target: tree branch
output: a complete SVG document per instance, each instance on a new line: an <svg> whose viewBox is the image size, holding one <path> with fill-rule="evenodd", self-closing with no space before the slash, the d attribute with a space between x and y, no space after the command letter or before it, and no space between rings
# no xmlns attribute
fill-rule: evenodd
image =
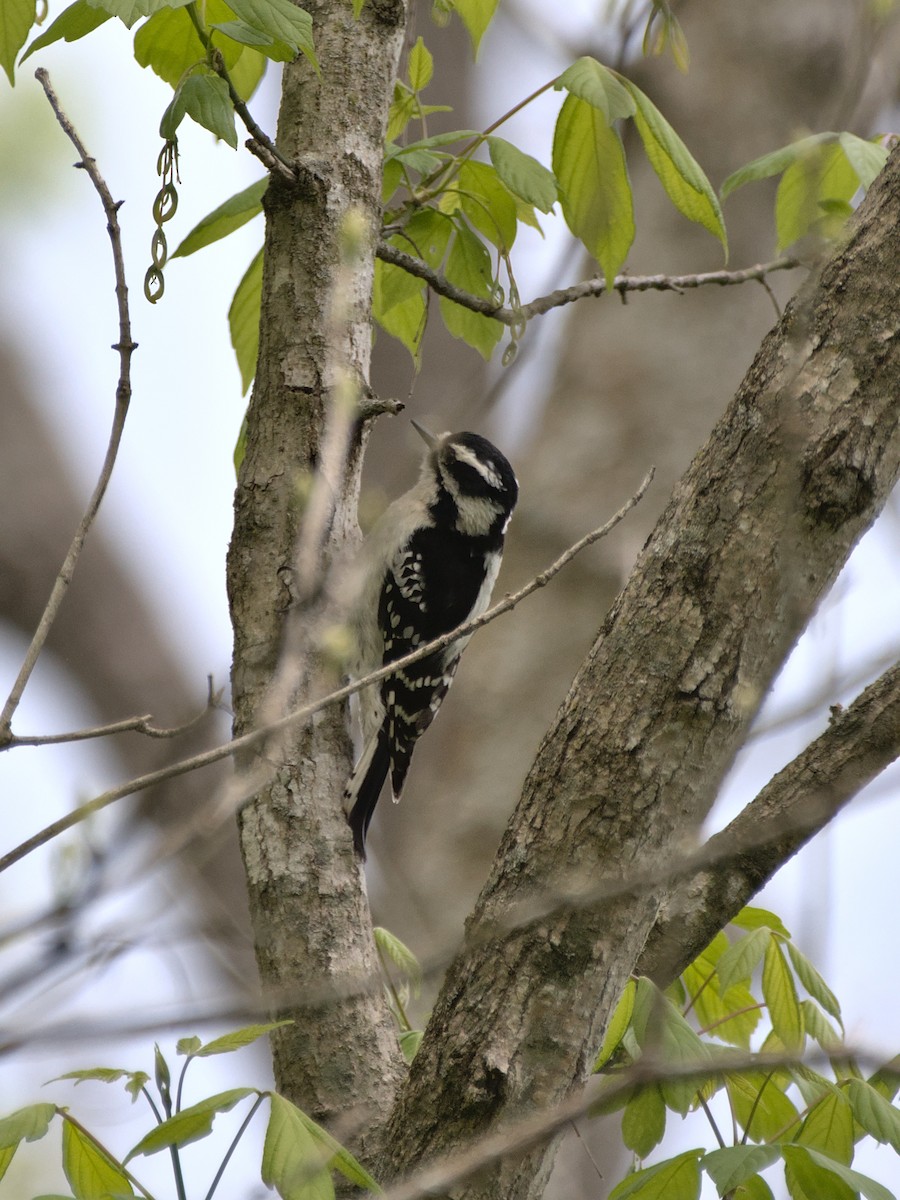
<svg viewBox="0 0 900 1200"><path fill-rule="evenodd" d="M609 291L617 291L624 298L628 293L652 290L681 292L709 285L730 286L752 281L764 282L769 274L780 271L796 269L802 265L796 258L784 257L737 271L719 271L688 275L616 276L609 290L602 279L588 280L535 299L519 308L510 308L473 295L456 286L421 260L381 240L376 249L376 256L425 281L434 292L453 301L474 312L494 318L507 326L514 326L551 310L587 297L601 297Z"/></svg>
<svg viewBox="0 0 900 1200"><path fill-rule="evenodd" d="M60 125L81 156L76 166L85 170L100 198L107 220L107 227L112 247L119 326L118 340L113 347L119 354L120 368L113 421L106 452L97 484L56 578L51 594L29 646L21 668L0 715L0 746L10 740L12 719L43 648L66 593L87 535L101 504L115 464L131 397L130 360L136 345L132 339L120 228L117 215L120 202L115 202L94 160L87 152L78 134L61 108L45 69L37 69L35 76L41 84Z"/></svg>
<svg viewBox="0 0 900 1200"><path fill-rule="evenodd" d="M192 730L212 711L220 706L223 692L214 690L213 677L208 676L208 700L203 710L182 724L172 727L154 726L152 714L130 717L98 726L58 734L36 735L11 735L8 741L0 745L0 751L26 746L33 747L45 745L63 744L112 736L124 732L136 732L149 738L165 740L178 737Z"/></svg>
<svg viewBox="0 0 900 1200"><path fill-rule="evenodd" d="M726 828L711 838L704 849L710 863L677 887L667 899L642 954L638 970L665 988L797 851L822 829L862 788L900 755L900 664L896 664L867 689L848 708L836 712L828 729L782 770Z"/></svg>

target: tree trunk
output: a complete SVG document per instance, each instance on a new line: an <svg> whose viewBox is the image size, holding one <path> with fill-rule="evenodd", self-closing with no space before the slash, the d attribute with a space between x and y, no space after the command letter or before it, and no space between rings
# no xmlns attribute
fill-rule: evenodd
<svg viewBox="0 0 900 1200"><path fill-rule="evenodd" d="M327 403L339 363L363 385L368 378L373 247L380 214L381 167L387 114L405 29L403 0L366 4L358 21L344 0L323 0L311 8L321 76L302 58L285 68L277 146L300 170L298 187L275 176L268 192L259 360L247 422L246 455L240 471L228 579L235 638L233 682L236 733L255 725L278 662L285 616L295 596L311 582L295 578L294 561L303 487L319 462ZM383 1111L390 1103L401 1070L390 1013L382 999L363 880L340 804L350 758L343 707L323 712L311 730L297 731L266 751L272 780L241 813L241 835L257 954L264 990L278 1013L299 1018L274 1038L275 1075L280 1090L316 1117L330 1122L360 1105ZM350 271L350 317L335 339L328 322L345 218L353 211L360 212L372 236L360 263ZM356 437L325 545L325 559L331 562L358 533L355 512L362 438ZM304 694L305 678L293 681L293 700Z"/></svg>

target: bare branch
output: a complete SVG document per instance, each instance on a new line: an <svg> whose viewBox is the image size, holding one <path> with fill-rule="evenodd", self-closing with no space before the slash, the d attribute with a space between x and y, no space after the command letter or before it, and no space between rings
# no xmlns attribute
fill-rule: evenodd
<svg viewBox="0 0 900 1200"><path fill-rule="evenodd" d="M115 202L94 160L87 152L78 134L61 108L45 69L38 69L35 73L62 128L78 151L81 160L75 165L86 171L99 196L106 216L114 263L119 327L118 339L113 347L120 355L120 368L113 421L105 457L96 486L58 574L51 593L20 670L0 716L0 746L11 738L11 722L66 593L88 532L99 509L115 464L131 397L130 360L136 345L132 339L120 228L117 215L120 202Z"/></svg>
<svg viewBox="0 0 900 1200"><path fill-rule="evenodd" d="M213 677L209 675L207 703L201 711L182 724L172 727L154 726L152 714L131 717L99 726L64 733L43 735L11 735L8 741L0 745L0 751L25 746L33 747L45 745L62 744L105 737L124 732L135 732L154 739L172 739L193 730L211 711L221 706L223 692L214 688Z"/></svg>
<svg viewBox="0 0 900 1200"><path fill-rule="evenodd" d="M207 751L130 780L105 792L49 825L0 858L0 873L70 828L116 801L192 771L225 759L262 742L272 734L304 721L327 706L339 702L453 642L459 637L470 634L509 611L533 592L544 586L583 549L610 533L640 500L649 488L654 472L651 468L633 496L602 526L586 535L562 554L553 564L514 594L506 597L483 614L443 636L423 645L404 657L315 701L295 709L279 719Z"/></svg>
<svg viewBox="0 0 900 1200"><path fill-rule="evenodd" d="M419 259L383 241L376 248L376 256L425 281L434 292L451 300L474 312L494 318L507 326L519 325L538 315L587 297L601 297L608 291L617 291L623 298L627 293L652 290L680 292L710 285L730 286L756 280L764 283L768 275L778 271L795 269L803 265L796 258L784 257L737 271L721 271L675 276L661 274L645 276L618 275L608 290L603 279L588 280L537 298L519 308L506 307L473 295L459 288Z"/></svg>

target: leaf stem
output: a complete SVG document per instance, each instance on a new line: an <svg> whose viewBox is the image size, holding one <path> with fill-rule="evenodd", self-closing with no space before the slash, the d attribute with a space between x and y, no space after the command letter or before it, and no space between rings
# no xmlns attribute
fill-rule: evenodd
<svg viewBox="0 0 900 1200"><path fill-rule="evenodd" d="M260 1093L238 1130L227 1151L219 1167L204 1200L211 1200L231 1157L237 1146L240 1139L265 1098L265 1094Z"/></svg>
<svg viewBox="0 0 900 1200"><path fill-rule="evenodd" d="M398 1023L402 1032L412 1032L413 1028L390 974L384 954L376 938L375 943L377 954L385 981L397 1013Z"/></svg>
<svg viewBox="0 0 900 1200"><path fill-rule="evenodd" d="M542 85L506 112L470 141L450 163L437 169L433 177L423 181L424 191L417 193L417 199L423 204L445 189L458 173L461 167L495 130L556 84L559 77L558 75Z"/></svg>

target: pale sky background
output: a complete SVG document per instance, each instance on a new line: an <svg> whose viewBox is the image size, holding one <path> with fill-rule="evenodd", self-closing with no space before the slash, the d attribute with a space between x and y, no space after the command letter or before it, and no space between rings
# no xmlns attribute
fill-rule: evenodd
<svg viewBox="0 0 900 1200"><path fill-rule="evenodd" d="M118 368L112 270L104 219L88 178L68 168L75 158L32 77L34 66L47 66L60 99L119 199L137 352L133 361L134 397L114 478L99 519L171 630L203 696L208 672L225 682L231 649L222 564L230 532L234 481L231 457L244 406L227 327L227 304L263 233L260 219L194 258L169 263L165 299L153 309L142 298L142 280L149 258L159 118L171 94L167 86L132 61L129 32L113 20L77 46L56 45L25 63L13 92L0 80L0 151L11 168L0 177L0 327L28 330L20 343L30 375L87 500L105 451ZM779 913L842 1000L849 1041L890 1057L900 1046L899 978L896 928L897 768L886 774L777 878L759 901ZM862 682L843 693L840 684L900 642L900 509L895 498L888 515L863 542L779 680L761 720L792 710L817 680L834 682L833 701L852 699ZM4 799L4 849L14 844L118 778L115 763L99 744L0 755L0 794ZM72 998L66 1012L118 1014L183 1004L186 992L180 955L145 947L118 960ZM262 174L251 155L215 146L211 136L185 121L182 131L178 216L167 228L171 249L215 205ZM129 1043L88 1045L26 1052L5 1060L0 1075L0 1114L36 1099L66 1100L66 1085L38 1086L51 1076L78 1066L109 1065L151 1069L152 1037ZM722 824L822 728L822 717L791 725L780 737L751 745L739 759L711 822ZM21 732L56 730L91 723L82 698L60 669L48 662L34 676L16 724ZM515 78L498 84L490 55L502 32L485 40L484 66L494 77L482 100L485 123L566 64L504 47L503 61L516 63ZM58 848L49 848L0 878L3 923L22 918L51 899L50 870L59 871ZM91 926L127 930L129 905L159 907L159 943L178 925L178 899L159 877L99 906ZM194 1063L194 1098L244 1082L267 1086L255 1058ZM524 299L541 289L560 248L561 221L546 220L547 244L529 238L531 261L520 255L519 274ZM547 162L558 99L551 97L510 128L509 136ZM854 1165L899 1190L900 1170L892 1150L859 1151ZM89 1125L109 1112L111 1098L100 1085L84 1084L69 1100ZM0 627L0 686L5 694L21 660L25 643ZM274 130L275 71L252 108L263 128ZM244 1195L255 1174L235 1163L219 1195ZM2 1027L34 1026L43 1001L0 1016ZM143 1119L110 1131L110 1143L121 1150L144 1131ZM150 1187L166 1175L161 1155L138 1169ZM189 993L202 1001L213 984L193 965ZM698 1145L707 1135L694 1115L677 1145ZM519 381L537 397L542 383L533 364ZM515 440L528 435L520 390ZM217 1119L234 1130L244 1109ZM21 1157L35 1163L35 1147L23 1147ZM571 6L572 20L593 5ZM31 178L24 205L16 193ZM11 970L15 955L6 951L4 971ZM0 1182L0 1197L16 1195ZM776 1171L767 1176L778 1194Z"/></svg>

